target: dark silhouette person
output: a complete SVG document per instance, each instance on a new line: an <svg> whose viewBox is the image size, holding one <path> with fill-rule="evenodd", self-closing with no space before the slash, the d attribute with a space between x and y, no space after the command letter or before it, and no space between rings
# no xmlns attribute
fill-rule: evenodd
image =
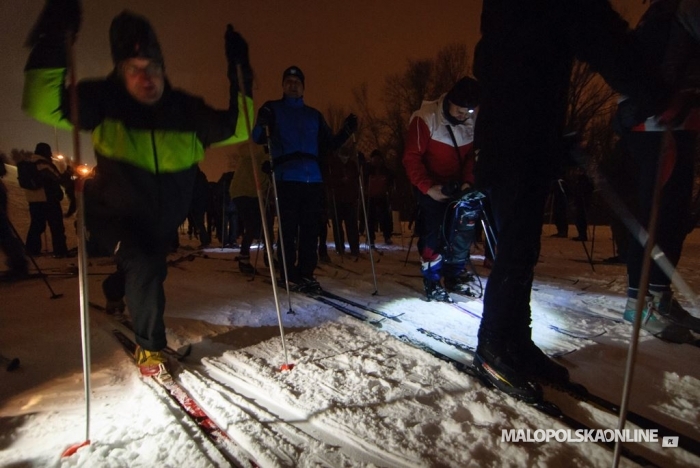
<svg viewBox="0 0 700 468"><path fill-rule="evenodd" d="M558 160L565 151L564 131L569 83L574 58L586 62L616 90L640 100L639 113L646 116L660 112L665 105L665 93L655 68L647 63L645 51L636 42L628 25L613 9L608 0L588 0L525 2L518 0L484 0L481 19L481 38L475 50L474 73L485 91L476 125L475 144L478 156L475 168L477 188L487 194L498 239L497 252L485 291L483 316L480 327L474 365L484 378L500 390L527 401L541 400L542 391L539 382L566 382L570 378L567 369L549 359L531 339L531 318L530 299L535 267L539 256L545 201L559 166Z"/></svg>
<svg viewBox="0 0 700 468"><path fill-rule="evenodd" d="M51 147L47 144L42 142L37 144L34 154L27 159L18 163L18 177L24 189L27 200L29 202L30 224L25 244L29 253L34 256L41 254L42 246L41 237L48 225L50 230L54 257L60 258L68 255L61 203L64 195L61 185L62 176L58 169L51 160L52 154ZM25 178L35 179L34 189L24 184L25 173L32 173Z"/></svg>

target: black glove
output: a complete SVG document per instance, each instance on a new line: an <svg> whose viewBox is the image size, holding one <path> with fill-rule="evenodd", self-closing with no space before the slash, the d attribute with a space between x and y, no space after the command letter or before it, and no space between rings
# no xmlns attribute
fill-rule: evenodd
<svg viewBox="0 0 700 468"><path fill-rule="evenodd" d="M36 22L29 34L25 43L26 46L31 47L35 46L43 36L53 40L65 40L66 34L71 33L74 40L80 28L82 17L82 6L80 0L47 0L45 5Z"/></svg>
<svg viewBox="0 0 700 468"><path fill-rule="evenodd" d="M242 66L249 66L249 54L248 45L244 38L240 34L234 30L232 25L228 23L225 35L225 47L226 55L229 65L235 67L238 63Z"/></svg>
<svg viewBox="0 0 700 468"><path fill-rule="evenodd" d="M259 126L271 128L274 123L274 115L273 110L266 106L264 106L259 109L256 124Z"/></svg>
<svg viewBox="0 0 700 468"><path fill-rule="evenodd" d="M363 152L358 151L357 155L358 159L358 163L363 166L366 162L366 158Z"/></svg>
<svg viewBox="0 0 700 468"><path fill-rule="evenodd" d="M249 54L248 45L244 38L239 33L234 30L232 25L228 23L225 34L225 51L228 64L228 76L230 83L230 106L237 106L237 94L240 90L238 80L237 65L240 65L243 76L244 83L243 84L244 94L248 96L252 96L252 72L249 61Z"/></svg>
<svg viewBox="0 0 700 468"><path fill-rule="evenodd" d="M272 173L272 165L270 160L265 160L262 164L261 168L262 172L268 175L271 175Z"/></svg>
<svg viewBox="0 0 700 468"><path fill-rule="evenodd" d="M358 127L358 123L357 116L353 114L349 114L346 118L343 124L343 130L346 134L350 135L356 131Z"/></svg>

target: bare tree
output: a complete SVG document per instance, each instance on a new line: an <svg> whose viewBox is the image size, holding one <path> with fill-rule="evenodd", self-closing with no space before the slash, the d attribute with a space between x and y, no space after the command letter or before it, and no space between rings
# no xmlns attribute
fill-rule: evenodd
<svg viewBox="0 0 700 468"><path fill-rule="evenodd" d="M605 148L611 148L614 135L611 130L610 119L616 108L615 98L616 94L598 74L592 70L588 64L577 61L574 65L571 76L568 98L567 125L567 130L578 132L586 143L586 147L588 151ZM600 156L599 151L596 156Z"/></svg>
<svg viewBox="0 0 700 468"><path fill-rule="evenodd" d="M353 94L355 102L358 108L358 113L361 117L360 122L360 127L358 132L360 136L360 145L368 147L379 148L384 140L383 133L385 129L384 120L374 112L370 104L368 86L366 82L361 84L358 88L353 89Z"/></svg>
<svg viewBox="0 0 700 468"><path fill-rule="evenodd" d="M324 117L329 125L333 132L337 132L342 126L346 117L349 113L341 106L330 104L326 109Z"/></svg>
<svg viewBox="0 0 700 468"><path fill-rule="evenodd" d="M447 91L460 79L464 76L470 74L471 67L470 56L465 44L457 43L453 43L442 48L438 53L435 65L435 69L433 87L433 97L436 98L443 93Z"/></svg>

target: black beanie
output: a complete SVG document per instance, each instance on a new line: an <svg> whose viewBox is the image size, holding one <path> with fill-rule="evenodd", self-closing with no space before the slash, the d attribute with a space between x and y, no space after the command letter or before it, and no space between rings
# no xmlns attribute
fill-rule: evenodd
<svg viewBox="0 0 700 468"><path fill-rule="evenodd" d="M162 52L154 30L148 20L144 17L125 10L113 19L109 30L111 53L115 65L124 60L131 58L146 58L162 64L163 60Z"/></svg>
<svg viewBox="0 0 700 468"><path fill-rule="evenodd" d="M50 146L46 143L42 142L37 144L33 154L35 154L39 155L47 159L51 159L52 155L52 151Z"/></svg>
<svg viewBox="0 0 700 468"><path fill-rule="evenodd" d="M447 94L445 99L457 106L473 109L477 107L480 103L481 97L480 84L475 80L468 77L464 77L458 81Z"/></svg>
<svg viewBox="0 0 700 468"><path fill-rule="evenodd" d="M298 78L305 87L305 78L303 73L299 67L295 66L290 66L284 71L283 76L283 81L288 76L294 76Z"/></svg>

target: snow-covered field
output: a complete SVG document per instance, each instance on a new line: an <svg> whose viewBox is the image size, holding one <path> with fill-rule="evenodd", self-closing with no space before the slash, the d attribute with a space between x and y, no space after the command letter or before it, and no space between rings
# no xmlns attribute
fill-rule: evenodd
<svg viewBox="0 0 700 468"><path fill-rule="evenodd" d="M420 327L475 347L480 302L464 299L460 305L473 313L466 313L453 306L423 302L415 246L406 263L407 234L375 256L378 291L376 296L368 252L359 262L341 261L329 244L333 265L321 264L316 276L325 288L399 317L401 322L386 320L379 327L354 319L310 298L292 293L290 315L287 294L281 291L280 304L291 371L280 371L284 356L271 285L264 272L253 281L237 272L236 251L215 248L195 253L197 242L181 235L182 248L172 259L194 253L194 259L171 266L166 284L168 340L173 349L192 343L192 354L179 369L179 379L213 419L231 436L221 454L152 382L141 380L131 359L111 334L117 325L101 311L90 310L92 367L89 444L67 459L60 456L65 448L86 439L86 415L83 387L77 277L60 275L76 261L42 256L36 260L49 275L50 287L63 296L54 300L41 278L0 286L0 353L21 358L21 368L11 373L0 370L0 467L78 466L93 467L228 466L232 459L247 467L252 459L258 466L380 466L393 467L610 466L613 452L596 443L534 443L501 441L503 429L563 429L567 426L522 403L493 391L446 363L395 338L398 334L424 340ZM619 322L626 284L623 265L589 265L580 243L548 236L555 228L545 225L541 263L537 266L533 308L535 342L569 368L572 378L596 394L616 402L620 399L630 326ZM642 331L630 409L694 439L700 439L700 348L664 343ZM570 414L593 427L615 430L618 421L610 415L548 389L545 394ZM660 443L629 444L630 448L660 466L700 466L699 458L679 448L662 448ZM700 231L689 237L679 272L696 292L700 287ZM29 221L25 203L11 172L4 180L10 187L12 221L24 235ZM115 268L106 258L89 261L90 300L102 304L101 281ZM597 227L594 259L612 256L609 229ZM472 255L483 279L489 274L482 266L482 249ZM687 296L679 299L698 315ZM467 362L470 357L451 350Z"/></svg>

